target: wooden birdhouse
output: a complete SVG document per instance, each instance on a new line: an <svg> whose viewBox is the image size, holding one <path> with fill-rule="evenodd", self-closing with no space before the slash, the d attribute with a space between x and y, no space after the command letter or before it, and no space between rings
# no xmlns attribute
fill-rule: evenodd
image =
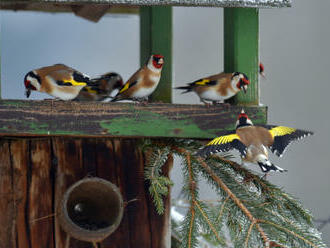
<svg viewBox="0 0 330 248"><path fill-rule="evenodd" d="M79 180L91 176L105 179L118 187L124 202L123 218L117 230L99 244L99 247L162 248L170 248L170 195L165 199L166 209L164 215L157 215L143 176L145 160L147 156L138 145L140 140L145 138L160 139L174 138L195 139L210 139L233 127L242 104L256 124L265 124L267 117L267 107L259 105L258 66L259 19L258 8L281 7L290 7L291 0L167 0L162 1L152 0L38 0L1 0L0 10L14 10L71 11L80 16L96 21L106 13L118 8L124 11L135 11L140 14L140 51L142 64L155 50L165 56L167 66L163 69L161 81L151 100L164 103L151 103L147 105L139 105L124 103L0 100L0 247L35 248L60 248L65 247L67 233L60 225L56 213L58 205L67 189ZM246 96L240 93L231 102L232 106L222 105L212 106L171 104L172 88L172 6L207 6L224 8L224 21L218 25L224 25L224 56L225 72L244 71L252 83ZM69 247L92 247L92 244L72 238ZM168 176L174 158L169 154L163 173Z"/></svg>

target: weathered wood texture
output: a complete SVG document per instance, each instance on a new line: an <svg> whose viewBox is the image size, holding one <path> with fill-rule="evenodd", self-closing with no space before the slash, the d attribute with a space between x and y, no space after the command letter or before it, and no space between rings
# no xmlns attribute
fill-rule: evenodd
<svg viewBox="0 0 330 248"><path fill-rule="evenodd" d="M12 1L8 3L4 3L1 1L0 5L0 9L6 10L23 11L36 11L56 13L57 12L73 12L75 8L76 9L83 6L89 6L89 5L83 4L51 4L44 2L19 2ZM137 6L127 6L123 7L117 6L111 6L108 4L98 4L96 5L101 7L104 6L108 8L106 12L106 13L119 14L138 14L139 10ZM97 4L89 4L91 5L90 6L94 6Z"/></svg>
<svg viewBox="0 0 330 248"><path fill-rule="evenodd" d="M144 179L144 155L137 147L137 139L109 139L105 138L91 139L61 138L59 137L47 138L11 139L0 138L0 194L1 198L0 205L0 247L21 248L63 248L66 240L66 234L60 227L56 217L51 216L66 189L76 181L90 175L97 176L110 181L119 187L124 199L127 203L122 221L118 229L100 244L99 248L139 248L143 247L156 248L168 248L169 225L168 221L170 206L169 196L165 199L166 205L166 213L162 216L157 215L148 192L148 186ZM70 248L91 248L92 244L73 239L71 239ZM171 155L164 170L166 176L172 163Z"/></svg>
<svg viewBox="0 0 330 248"><path fill-rule="evenodd" d="M290 7L292 0L229 0L160 0L98 0L42 0L3 0L0 4L4 5L9 2L20 3L38 2L42 2L50 4L74 4L78 3L91 4L100 4L123 5L148 6L156 5L171 6L195 6L230 7L258 7L262 8L275 7Z"/></svg>
<svg viewBox="0 0 330 248"><path fill-rule="evenodd" d="M207 107L202 105L152 104L145 105L128 103L107 103L56 101L25 101L7 100L5 101L0 101L0 136L25 136L29 135L38 136L74 136L137 137L170 137L191 138L210 139L229 130L233 130L238 115L242 108L241 106L231 106L223 104L216 106ZM251 119L257 124L265 124L266 120L267 108L258 106L243 107Z"/></svg>

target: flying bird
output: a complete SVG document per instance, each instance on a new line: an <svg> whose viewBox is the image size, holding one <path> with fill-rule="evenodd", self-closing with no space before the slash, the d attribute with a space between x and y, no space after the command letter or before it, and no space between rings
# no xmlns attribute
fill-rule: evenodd
<svg viewBox="0 0 330 248"><path fill-rule="evenodd" d="M248 77L244 73L238 72L232 73L222 73L214 75L204 78L200 79L188 84L187 86L176 87L175 89L186 90L182 94L190 92L195 92L199 97L201 102L208 104L206 101L212 101L213 104L216 104L218 102L222 102L227 99L235 95L242 90L246 93L248 85L250 84Z"/></svg>
<svg viewBox="0 0 330 248"><path fill-rule="evenodd" d="M281 157L290 143L294 141L314 133L311 132L283 126L275 126L271 125L259 126L254 126L252 122L248 117L246 113L242 110L238 117L236 124L236 130L231 132L226 135L215 138L198 151L196 155L203 156L207 156L214 153L221 152L227 152L233 149L235 149L239 151L242 158L243 162L248 162L258 164L263 172L267 173L270 171L278 171L282 172L287 171L282 168L273 164L269 159L268 152L268 148L275 154L280 157Z"/></svg>

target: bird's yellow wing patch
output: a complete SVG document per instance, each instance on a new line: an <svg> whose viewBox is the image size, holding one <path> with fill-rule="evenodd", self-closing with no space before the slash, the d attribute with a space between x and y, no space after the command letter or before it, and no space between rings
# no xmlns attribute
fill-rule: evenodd
<svg viewBox="0 0 330 248"><path fill-rule="evenodd" d="M201 85L204 86L211 81L208 79L204 79L199 81L198 81L193 84L197 85Z"/></svg>
<svg viewBox="0 0 330 248"><path fill-rule="evenodd" d="M71 84L73 86L85 86L88 84L84 82L80 82L73 80L75 79L70 79L72 80L66 80L62 83L70 85L68 84Z"/></svg>
<svg viewBox="0 0 330 248"><path fill-rule="evenodd" d="M129 88L129 83L126 83L123 87L119 92L120 93L124 92L125 91Z"/></svg>
<svg viewBox="0 0 330 248"><path fill-rule="evenodd" d="M273 143L270 146L271 151L278 156L281 157L284 153L289 144L296 140L298 140L302 138L313 134L313 132L302 130L297 129L283 126L274 126L266 125L265 127L268 129L273 139Z"/></svg>
<svg viewBox="0 0 330 248"><path fill-rule="evenodd" d="M236 134L229 134L231 135L221 136L216 138L209 142L206 146L214 145L218 145L225 144L232 142L234 139L238 139L239 141L239 136Z"/></svg>
<svg viewBox="0 0 330 248"><path fill-rule="evenodd" d="M271 134L273 138L280 136L288 135L293 133L297 130L296 129L288 127L282 126L276 126L269 130L269 131Z"/></svg>
<svg viewBox="0 0 330 248"><path fill-rule="evenodd" d="M197 152L197 155L202 156L207 156L214 153L221 152L227 152L233 149L235 149L239 151L242 157L246 157L247 148L240 140L239 136L235 133L230 134L218 137L214 139L207 144Z"/></svg>
<svg viewBox="0 0 330 248"><path fill-rule="evenodd" d="M97 91L92 89L92 87L86 86L84 89L88 92L92 94L97 94Z"/></svg>

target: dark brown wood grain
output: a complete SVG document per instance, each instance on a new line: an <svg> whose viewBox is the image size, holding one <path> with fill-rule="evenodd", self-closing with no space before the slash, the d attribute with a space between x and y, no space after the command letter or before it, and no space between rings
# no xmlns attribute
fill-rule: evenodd
<svg viewBox="0 0 330 248"><path fill-rule="evenodd" d="M0 169L0 198L1 196L0 205L0 243L1 247L14 247L15 243L15 213L14 198L15 200L13 189L13 171L11 166L10 155L9 142L3 141L0 140L0 152L1 156Z"/></svg>
<svg viewBox="0 0 330 248"><path fill-rule="evenodd" d="M29 235L31 240L31 247L36 248L54 248L53 235L53 218L40 219L41 217L53 215L53 178L51 174L52 172L52 162L51 145L50 140L33 140L30 144L30 149L31 163L29 164L30 178L29 182L27 211L29 223L28 223L30 231Z"/></svg>
<svg viewBox="0 0 330 248"><path fill-rule="evenodd" d="M59 224L55 214L57 206L62 198L64 192L74 183L83 178L90 176L97 176L112 182L119 188L125 202L124 214L119 228L107 238L99 244L99 248L138 248L142 247L153 248L170 248L166 238L169 234L169 216L170 206L169 197L165 199L166 205L166 213L160 217L155 211L153 203L148 191L148 186L144 178L145 156L137 145L138 139L80 138L46 137L44 138L0 138L0 194L1 198L0 205L0 247L25 248L64 248L67 236ZM70 243L70 248L92 248L93 244L71 238ZM164 169L164 174L168 175L172 162L170 157Z"/></svg>
<svg viewBox="0 0 330 248"><path fill-rule="evenodd" d="M10 140L10 148L12 164L12 167L14 171L14 179L15 183L13 184L15 197L14 201L16 214L16 226L15 230L16 234L16 247L23 247L30 248L30 242L29 231L28 229L29 225L26 210L25 212L26 207L28 194L27 193L27 178L29 158L29 141L23 139L19 140Z"/></svg>
<svg viewBox="0 0 330 248"><path fill-rule="evenodd" d="M88 102L78 102L49 100L45 101L34 101L2 100L0 103L0 136L59 136L102 137L124 137L128 138L145 137L170 137L210 139L229 130L234 129L238 115L243 107L224 104L208 107L201 105L168 104L162 103L150 103L146 105L130 103L110 103ZM266 124L266 107L256 106L244 106L245 111L255 124Z"/></svg>

